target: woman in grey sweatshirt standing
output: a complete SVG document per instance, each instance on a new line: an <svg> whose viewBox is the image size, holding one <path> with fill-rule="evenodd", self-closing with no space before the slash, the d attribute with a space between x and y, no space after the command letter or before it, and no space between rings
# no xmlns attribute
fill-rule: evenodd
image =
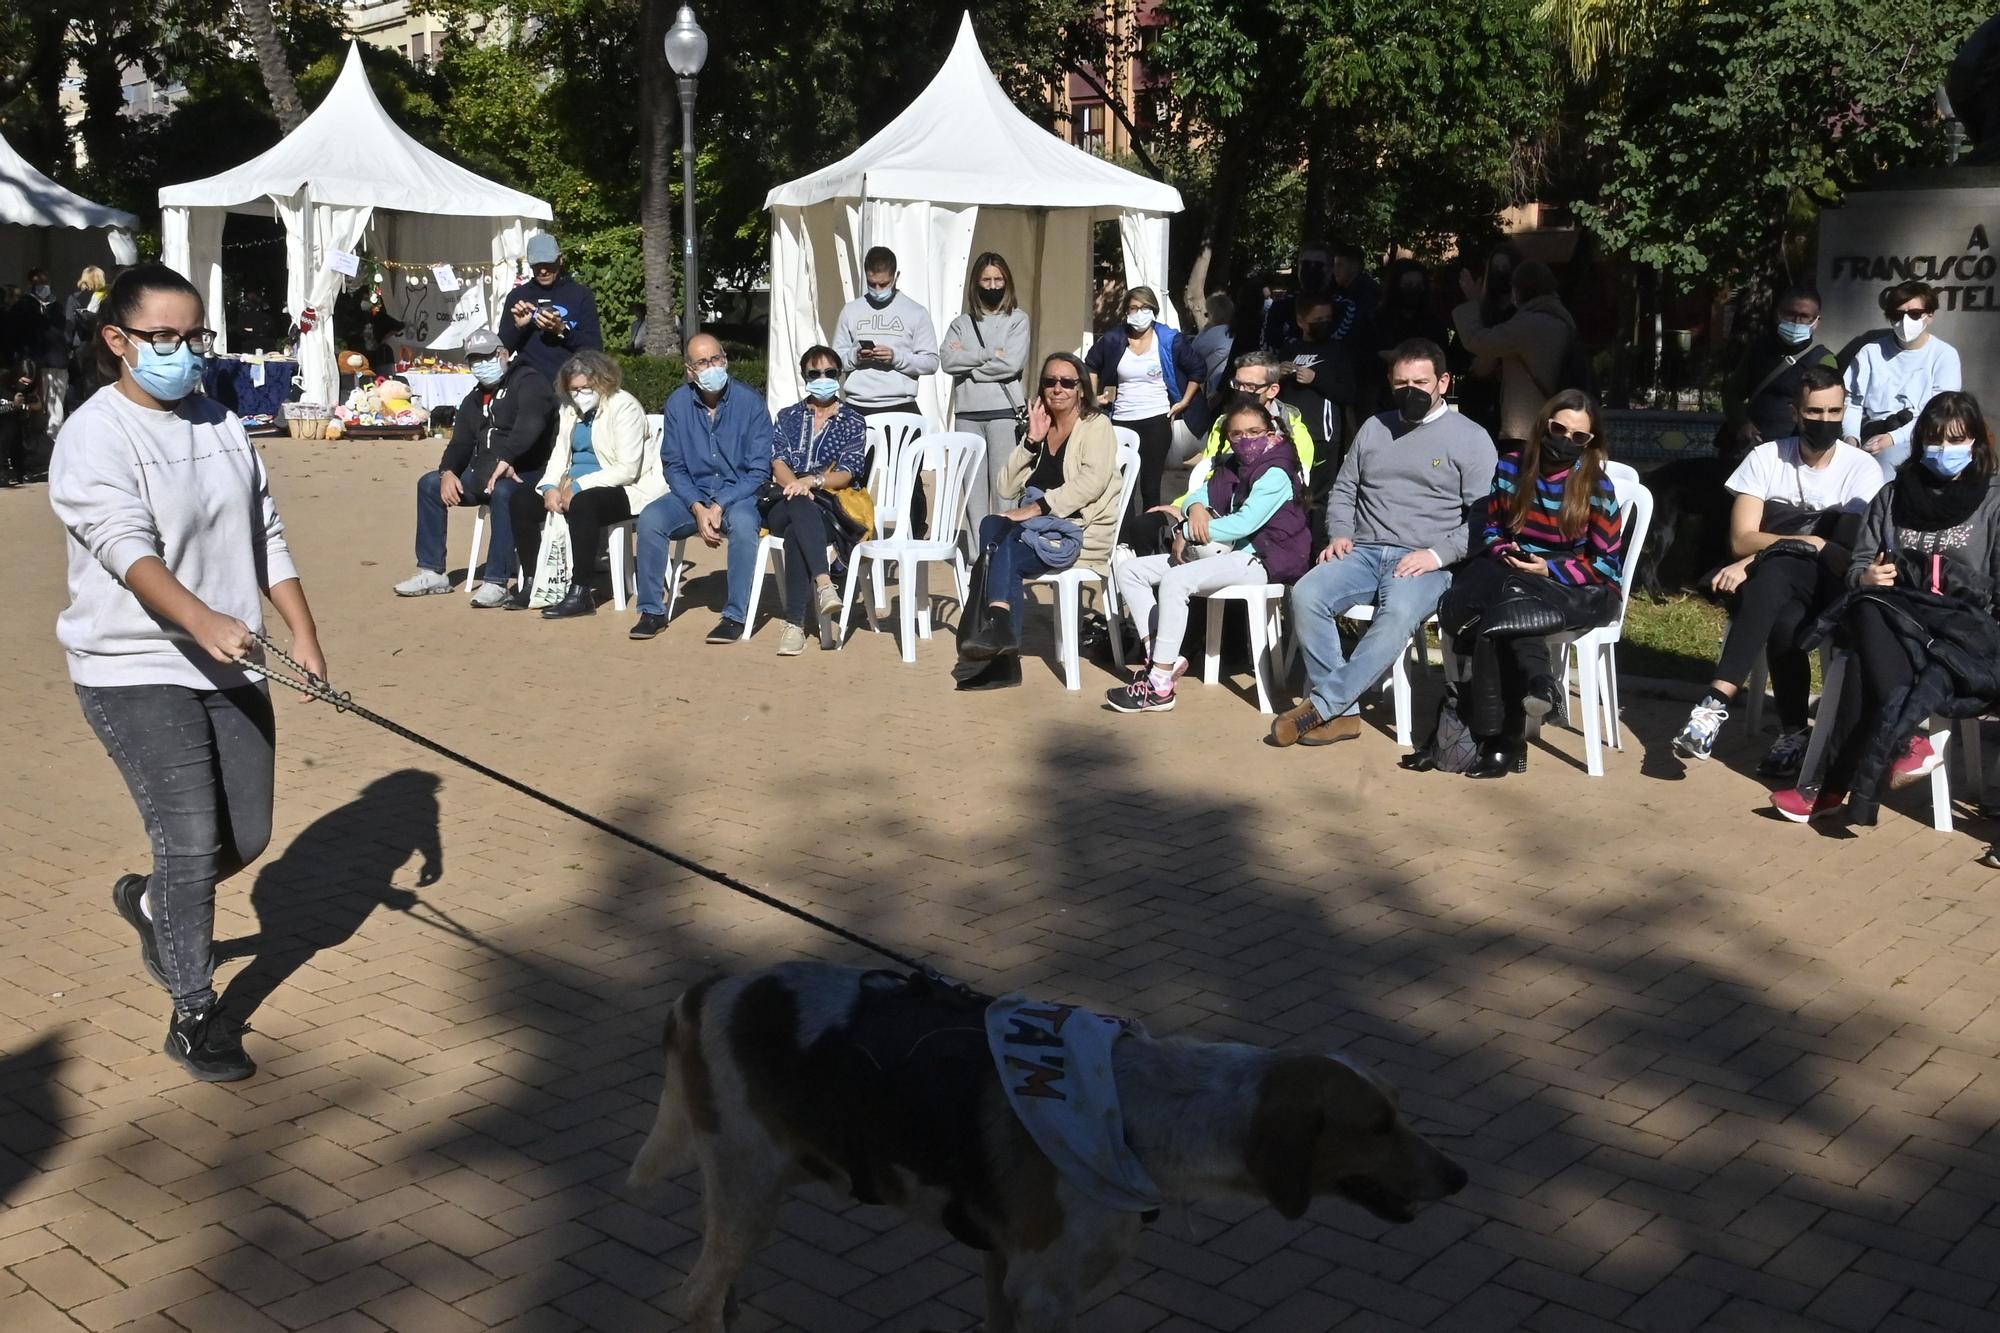
<svg viewBox="0 0 2000 1333"><path fill-rule="evenodd" d="M50 503L67 530L68 604L56 628L83 711L129 786L153 847L152 876L126 875L114 887L114 905L139 934L145 967L174 999L165 1051L198 1080L233 1081L255 1073L235 1025L217 1013L212 950L216 885L262 853L272 830L275 722L266 686L240 663L256 660L267 596L291 629L291 654L318 677L326 670L315 627L257 451L236 416L196 391L210 339L199 292L177 271L152 263L121 274L102 303L94 350L106 385L72 414L50 465Z"/></svg>
<svg viewBox="0 0 2000 1333"><path fill-rule="evenodd" d="M954 378L954 415L964 429L982 434L987 441L984 474L974 476L967 517L973 525L1007 507L1011 499L1000 492L999 479L1014 448L1026 402L1021 379L1031 348L1031 322L1028 313L1019 307L1011 271L1003 256L991 251L980 254L971 265L967 309L948 326L941 350L941 368Z"/></svg>

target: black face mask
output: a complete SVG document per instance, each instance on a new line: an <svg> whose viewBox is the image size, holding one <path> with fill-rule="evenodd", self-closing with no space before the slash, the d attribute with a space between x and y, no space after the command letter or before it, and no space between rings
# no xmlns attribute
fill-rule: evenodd
<svg viewBox="0 0 2000 1333"><path fill-rule="evenodd" d="M1304 331L1307 340L1311 342L1324 342L1331 338L1334 330L1334 323L1330 320L1313 320L1307 324Z"/></svg>
<svg viewBox="0 0 2000 1333"><path fill-rule="evenodd" d="M1005 294L1004 289L990 289L982 287L978 289L978 298L981 304L989 308L996 308L1001 302Z"/></svg>
<svg viewBox="0 0 2000 1333"><path fill-rule="evenodd" d="M1798 436L1805 448L1816 454L1828 450L1843 437L1843 424L1842 420L1801 420Z"/></svg>
<svg viewBox="0 0 2000 1333"><path fill-rule="evenodd" d="M1575 463L1580 455L1581 450L1573 438L1545 431L1540 443L1540 453L1542 462L1553 467L1567 467Z"/></svg>
<svg viewBox="0 0 2000 1333"><path fill-rule="evenodd" d="M1410 425L1419 424L1429 415L1435 405L1434 397L1422 388L1412 385L1394 391L1392 397L1403 422Z"/></svg>

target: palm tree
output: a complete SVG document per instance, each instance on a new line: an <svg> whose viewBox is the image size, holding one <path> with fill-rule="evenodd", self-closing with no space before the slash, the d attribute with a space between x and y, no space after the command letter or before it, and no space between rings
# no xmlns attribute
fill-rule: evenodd
<svg viewBox="0 0 2000 1333"><path fill-rule="evenodd" d="M261 76L283 133L289 134L299 126L305 115L302 103L275 20L270 0L235 0L236 7L254 47Z"/></svg>
<svg viewBox="0 0 2000 1333"><path fill-rule="evenodd" d="M1604 66L1616 66L1622 59L1647 52L1667 28L1699 5L1702 0L1536 0L1532 17L1550 27L1568 55L1575 78L1583 84L1592 81Z"/></svg>

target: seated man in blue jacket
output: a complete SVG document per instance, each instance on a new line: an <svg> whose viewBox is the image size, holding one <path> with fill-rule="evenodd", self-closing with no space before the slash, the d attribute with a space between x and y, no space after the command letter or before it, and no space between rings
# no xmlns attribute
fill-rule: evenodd
<svg viewBox="0 0 2000 1333"><path fill-rule="evenodd" d="M763 522L757 500L771 470L773 426L761 392L728 375L728 358L716 337L698 333L686 346L688 383L675 390L665 402L662 459L670 493L648 504L637 519L638 620L629 633L632 639L652 639L666 626L665 586L671 543L696 534L711 548L727 544L727 602L720 621L707 637L708 644L727 644L741 639Z"/></svg>

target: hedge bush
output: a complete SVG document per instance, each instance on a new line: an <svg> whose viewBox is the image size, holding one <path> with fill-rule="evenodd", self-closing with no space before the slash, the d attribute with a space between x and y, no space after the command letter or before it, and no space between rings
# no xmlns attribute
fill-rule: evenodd
<svg viewBox="0 0 2000 1333"><path fill-rule="evenodd" d="M684 362L678 357L655 357L633 353L615 353L624 374L624 387L640 399L650 413L659 411L670 393L685 382ZM726 343L725 348L730 358L730 372L734 378L762 390L766 382L766 366L763 349L740 343Z"/></svg>

